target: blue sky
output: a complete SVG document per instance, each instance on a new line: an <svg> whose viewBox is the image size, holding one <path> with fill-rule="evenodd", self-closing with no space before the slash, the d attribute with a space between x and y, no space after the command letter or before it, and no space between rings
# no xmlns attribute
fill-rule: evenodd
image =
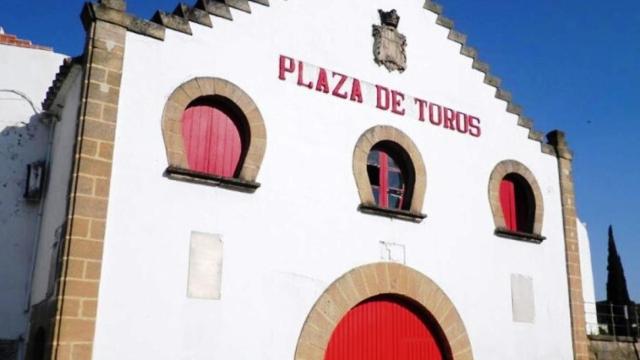
<svg viewBox="0 0 640 360"><path fill-rule="evenodd" d="M607 226L613 224L631 295L636 301L640 301L640 119L640 3L636 0L621 0L604 3L592 0L526 0L439 0L445 9L445 15L455 21L456 29L467 34L471 45L478 49L482 60L489 63L494 74L502 78L504 87L513 93L515 102L523 106L526 115L534 119L537 130L547 132L554 129L564 130L575 153L574 168L579 216L589 225L597 298L605 298L607 242ZM8 32L42 45L53 46L57 52L75 55L82 53L84 33L79 16L83 2L78 0L53 1L35 0L3 0L0 6L0 24ZM130 12L147 19L158 9L171 11L179 0L130 0L128 6Z"/></svg>

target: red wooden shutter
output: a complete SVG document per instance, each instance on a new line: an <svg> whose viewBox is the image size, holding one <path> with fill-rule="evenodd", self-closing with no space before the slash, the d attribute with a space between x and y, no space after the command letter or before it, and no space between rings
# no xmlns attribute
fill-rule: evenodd
<svg viewBox="0 0 640 360"><path fill-rule="evenodd" d="M442 354L437 342L429 329L425 324L416 314L397 302L389 300L374 300L359 305L351 310L340 322L333 333L325 354L325 360L442 360Z"/></svg>
<svg viewBox="0 0 640 360"><path fill-rule="evenodd" d="M500 186L500 201L504 217L505 225L508 230L517 231L517 215L516 208L515 189L515 185L513 181L508 179L502 179Z"/></svg>
<svg viewBox="0 0 640 360"><path fill-rule="evenodd" d="M388 208L388 155L383 151L378 151L379 156L380 174L380 195L379 206L383 208Z"/></svg>
<svg viewBox="0 0 640 360"><path fill-rule="evenodd" d="M198 105L187 108L183 114L182 131L188 164L190 169L196 171L224 177L233 177L240 160L242 146L239 130L229 116L215 107L206 105Z"/></svg>

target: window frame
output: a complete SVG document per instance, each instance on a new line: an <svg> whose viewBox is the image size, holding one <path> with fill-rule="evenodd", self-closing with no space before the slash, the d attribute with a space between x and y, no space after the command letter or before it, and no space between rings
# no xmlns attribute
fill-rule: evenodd
<svg viewBox="0 0 640 360"><path fill-rule="evenodd" d="M162 131L165 144L168 166L164 175L170 179L226 188L244 192L253 192L261 186L256 180L266 149L266 130L264 121L256 104L244 91L234 84L224 79L208 77L199 77L187 81L174 90L165 104L162 120ZM188 165L182 130L182 115L189 105L198 99L208 97L214 98L219 102L234 110L237 116L243 120L243 152L234 177L225 177L191 170Z"/></svg>
<svg viewBox="0 0 640 360"><path fill-rule="evenodd" d="M379 207L391 210L407 210L410 204L410 190L413 186L414 181L412 172L403 150L398 148L392 144L382 142L375 145L370 151L367 158L367 169L371 187L374 195L374 201ZM390 186L390 172L400 174L401 184L400 188ZM389 201L389 196L399 197L399 206L390 206ZM375 184L371 173L370 168L377 168L377 185ZM377 163L371 164L371 155L375 153L378 156ZM378 197L375 196L376 187L378 190ZM383 193L386 196L380 197Z"/></svg>
<svg viewBox="0 0 640 360"><path fill-rule="evenodd" d="M185 116L190 109L198 107L207 107L219 112L232 123L239 138L240 145L237 150L239 153L237 162L231 176L216 173L212 171L205 171L198 169L194 169L190 162L189 149L185 147L185 154L187 157L187 163L188 169L195 172L199 172L223 178L237 178L242 167L242 163L247 152L247 145L250 141L249 134L247 130L247 123L246 119L233 103L229 103L226 99L215 96L205 96L194 99L187 107L183 113L182 121L183 123L182 130L183 140L186 144L194 140L186 141ZM204 121L194 116L190 121ZM215 143L209 139L209 145ZM193 154L193 157L204 156ZM215 121L210 124L214 125Z"/></svg>
<svg viewBox="0 0 640 360"><path fill-rule="evenodd" d="M489 182L489 200L492 210L495 227L495 235L502 237L530 242L539 244L547 238L541 235L544 209L543 197L536 179L532 172L523 164L514 160L505 160L496 165L491 174ZM525 202L529 204L526 222L529 223L525 226L517 225L515 229L509 227L504 216L500 189L505 178L517 179L515 180L521 183L513 186L520 186L527 194L520 196L526 196Z"/></svg>
<svg viewBox="0 0 640 360"><path fill-rule="evenodd" d="M427 216L421 212L426 190L426 172L422 158L417 147L409 137L396 128L380 125L371 128L361 135L355 146L353 157L353 172L361 202L357 209L364 213L377 215L419 223ZM382 143L388 149L403 156L404 168L408 169L412 176L413 180L408 182L405 178L406 187L403 199L406 204L403 209L384 208L375 201L368 171L368 155L374 147Z"/></svg>

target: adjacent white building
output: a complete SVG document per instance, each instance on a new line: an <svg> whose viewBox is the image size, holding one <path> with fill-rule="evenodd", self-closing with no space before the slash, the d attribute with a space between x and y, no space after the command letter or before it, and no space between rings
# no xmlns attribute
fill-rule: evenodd
<svg viewBox="0 0 640 360"><path fill-rule="evenodd" d="M0 354L4 353L13 356L25 334L29 316L29 293L34 251L42 209L40 205L38 190L43 174L38 172L44 168L37 166L46 162L48 154L50 135L47 116L42 114L41 103L64 57L47 48L41 47L6 33L0 27L0 265ZM31 177L32 191L26 195L28 178L28 165L33 165Z"/></svg>

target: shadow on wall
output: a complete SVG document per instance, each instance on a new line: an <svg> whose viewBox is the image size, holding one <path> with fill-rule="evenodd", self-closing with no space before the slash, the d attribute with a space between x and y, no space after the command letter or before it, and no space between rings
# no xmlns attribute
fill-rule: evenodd
<svg viewBox="0 0 640 360"><path fill-rule="evenodd" d="M49 127L41 121L41 115L31 115L27 121L17 121L10 114L9 108L0 110L0 262L2 270L0 274L0 331L0 339L14 340L24 333L27 321L24 311L35 239L39 206L39 202L30 202L24 199L24 195L27 183L27 165L34 162L45 161L48 143ZM25 114L23 118L30 116Z"/></svg>
<svg viewBox="0 0 640 360"><path fill-rule="evenodd" d="M23 122L16 126L8 126L0 130L0 192L6 195L19 193L20 197L12 196L0 196L0 225L6 225L10 220L11 215L20 216L20 207L24 206L23 196L26 184L26 165L37 160L44 160L46 154L47 126L41 122L41 115L32 115L28 122ZM7 200L14 200L12 205ZM0 129L3 123L0 119Z"/></svg>
<svg viewBox="0 0 640 360"><path fill-rule="evenodd" d="M48 137L48 126L41 121L41 115L32 115L28 121L16 126L7 126L0 131L0 228L7 229L19 217L23 217L36 214L28 214L33 210L37 210L37 202L29 202L24 199L27 179L27 165L34 162L45 160ZM15 235L3 229L3 235ZM0 120L0 129L3 124Z"/></svg>

